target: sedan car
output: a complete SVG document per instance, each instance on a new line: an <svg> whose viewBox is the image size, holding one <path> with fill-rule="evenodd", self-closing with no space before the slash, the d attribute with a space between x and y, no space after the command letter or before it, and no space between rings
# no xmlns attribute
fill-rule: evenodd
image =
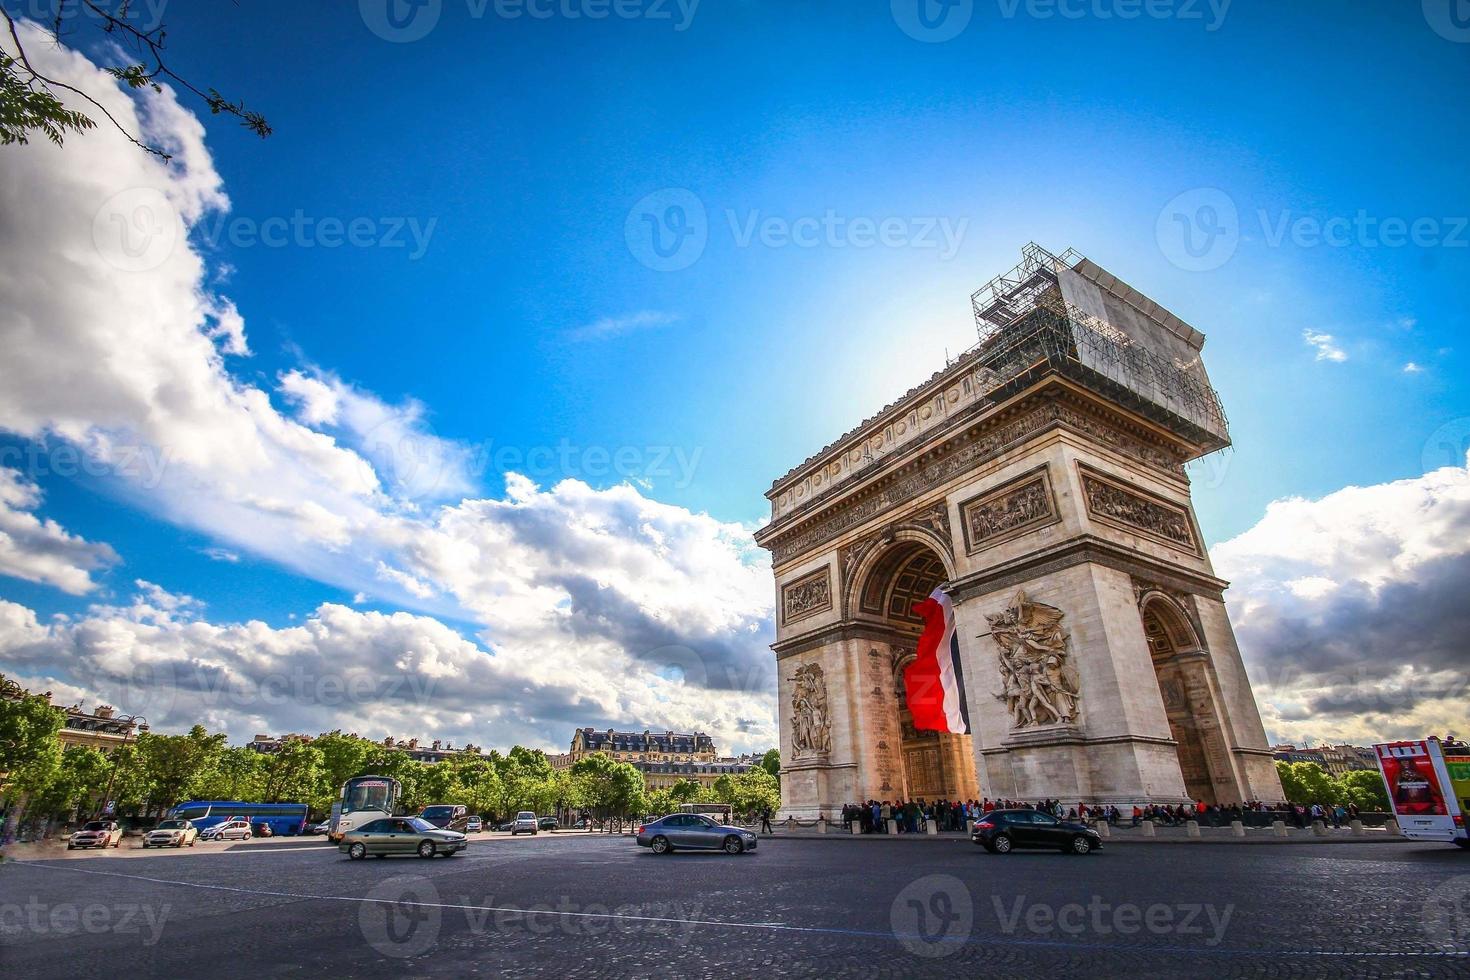
<svg viewBox="0 0 1470 980"><path fill-rule="evenodd" d="M483 823L481 817L477 816L470 816L467 821L466 829L466 833L480 833L483 829Z"/></svg>
<svg viewBox="0 0 1470 980"><path fill-rule="evenodd" d="M436 854L450 857L467 847L467 837L462 833L440 829L418 817L394 817L375 820L346 832L338 849L354 860L360 860L371 854L381 858L393 854L416 854L422 858L433 858Z"/></svg>
<svg viewBox="0 0 1470 980"><path fill-rule="evenodd" d="M539 822L537 816L531 811L520 811L511 824L510 831L513 836L523 832L528 832L533 835L537 835L539 828Z"/></svg>
<svg viewBox="0 0 1470 980"><path fill-rule="evenodd" d="M1006 854L1017 848L1032 848L1055 849L1065 852L1084 855L1102 848L1102 840L1097 832L1081 824L1059 820L1050 814L1030 809L994 810L975 823L971 836L972 841L992 853Z"/></svg>
<svg viewBox="0 0 1470 980"><path fill-rule="evenodd" d="M538 826L539 830L552 831L559 829L559 822L555 816L543 816L538 819Z"/></svg>
<svg viewBox="0 0 1470 980"><path fill-rule="evenodd" d="M331 829L331 820L326 820L319 823L308 826L306 832L309 835L326 835L330 833Z"/></svg>
<svg viewBox="0 0 1470 980"><path fill-rule="evenodd" d="M200 833L191 820L171 819L160 822L158 826L143 837L142 848L168 846L177 847L194 846Z"/></svg>
<svg viewBox="0 0 1470 980"><path fill-rule="evenodd" d="M667 853L677 849L702 850L722 850L732 855L756 849L758 843L756 835L745 829L721 824L704 814L676 813L640 826L637 831L637 845L648 847L656 854Z"/></svg>
<svg viewBox="0 0 1470 980"><path fill-rule="evenodd" d="M251 839L254 835L249 822L244 820L228 820L214 825L203 830L198 837L203 840L227 840L231 839L246 840Z"/></svg>
<svg viewBox="0 0 1470 980"><path fill-rule="evenodd" d="M68 849L97 847L104 848L109 846L116 848L120 847L123 832L121 826L116 821L90 821L68 838Z"/></svg>

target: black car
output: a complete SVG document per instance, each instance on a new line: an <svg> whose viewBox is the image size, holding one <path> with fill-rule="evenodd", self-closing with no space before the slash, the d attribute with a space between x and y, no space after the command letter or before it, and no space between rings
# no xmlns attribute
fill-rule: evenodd
<svg viewBox="0 0 1470 980"><path fill-rule="evenodd" d="M1086 854L1102 847L1101 837L1093 830L1081 824L1059 820L1050 814L1031 809L994 810L975 823L971 840L992 853L1009 853L1015 848L1049 848L1077 854Z"/></svg>

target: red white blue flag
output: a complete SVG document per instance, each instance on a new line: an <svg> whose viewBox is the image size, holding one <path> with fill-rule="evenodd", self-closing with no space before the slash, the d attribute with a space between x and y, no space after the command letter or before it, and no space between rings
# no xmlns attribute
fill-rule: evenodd
<svg viewBox="0 0 1470 980"><path fill-rule="evenodd" d="M970 730L953 608L950 598L937 587L929 597L915 604L913 610L925 620L925 627L919 641L917 658L904 668L904 681L908 707L916 730L968 734Z"/></svg>

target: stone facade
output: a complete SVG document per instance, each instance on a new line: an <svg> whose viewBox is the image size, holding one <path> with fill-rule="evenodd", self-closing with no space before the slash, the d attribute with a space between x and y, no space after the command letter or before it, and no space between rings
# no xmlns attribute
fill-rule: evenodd
<svg viewBox="0 0 1470 980"><path fill-rule="evenodd" d="M1067 306L1058 287L1032 310L781 479L768 491L773 518L756 539L771 552L779 602L776 651L780 692L783 813L809 819L852 800L981 796L1127 803L1280 799L1273 762L1223 603L1225 584L1214 575L1194 515L1183 463L1229 443L1215 405L1197 354L1204 337L1096 266L1084 260L1042 269L1042 288L1077 279L1071 290L1126 324L1113 330ZM921 627L910 606L942 582L954 602L972 733L967 736L915 732L907 718L900 679ZM1125 373L1142 362L1151 380L1168 373L1139 351L1150 344L1164 348L1168 363L1189 364L1177 390Z"/></svg>

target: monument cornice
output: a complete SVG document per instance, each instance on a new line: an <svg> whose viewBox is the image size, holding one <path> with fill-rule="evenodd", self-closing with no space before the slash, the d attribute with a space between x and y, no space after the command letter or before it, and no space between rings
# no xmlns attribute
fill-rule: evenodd
<svg viewBox="0 0 1470 980"><path fill-rule="evenodd" d="M900 642L915 642L919 633L915 630L907 630L880 623L857 621L844 621L820 628L776 642L770 646L779 660L831 644L848 640L859 640L889 643Z"/></svg>
<svg viewBox="0 0 1470 980"><path fill-rule="evenodd" d="M1165 479L1187 487L1181 461L1189 456L1187 448L1152 424L1103 403L1086 390L1053 373L1027 384L1026 389L963 424L956 422L937 445L927 442L895 456L863 483L826 490L755 533L755 541L772 552L774 565L780 566L866 522L894 510L962 474L1053 428L1069 429L1141 463Z"/></svg>
<svg viewBox="0 0 1470 980"><path fill-rule="evenodd" d="M1094 563L1186 593L1220 600L1230 583L1213 575L1142 554L1093 535L1084 534L1052 547L994 567L962 577L949 583L946 592L957 602L979 595L1013 588L1038 577L1086 563Z"/></svg>

